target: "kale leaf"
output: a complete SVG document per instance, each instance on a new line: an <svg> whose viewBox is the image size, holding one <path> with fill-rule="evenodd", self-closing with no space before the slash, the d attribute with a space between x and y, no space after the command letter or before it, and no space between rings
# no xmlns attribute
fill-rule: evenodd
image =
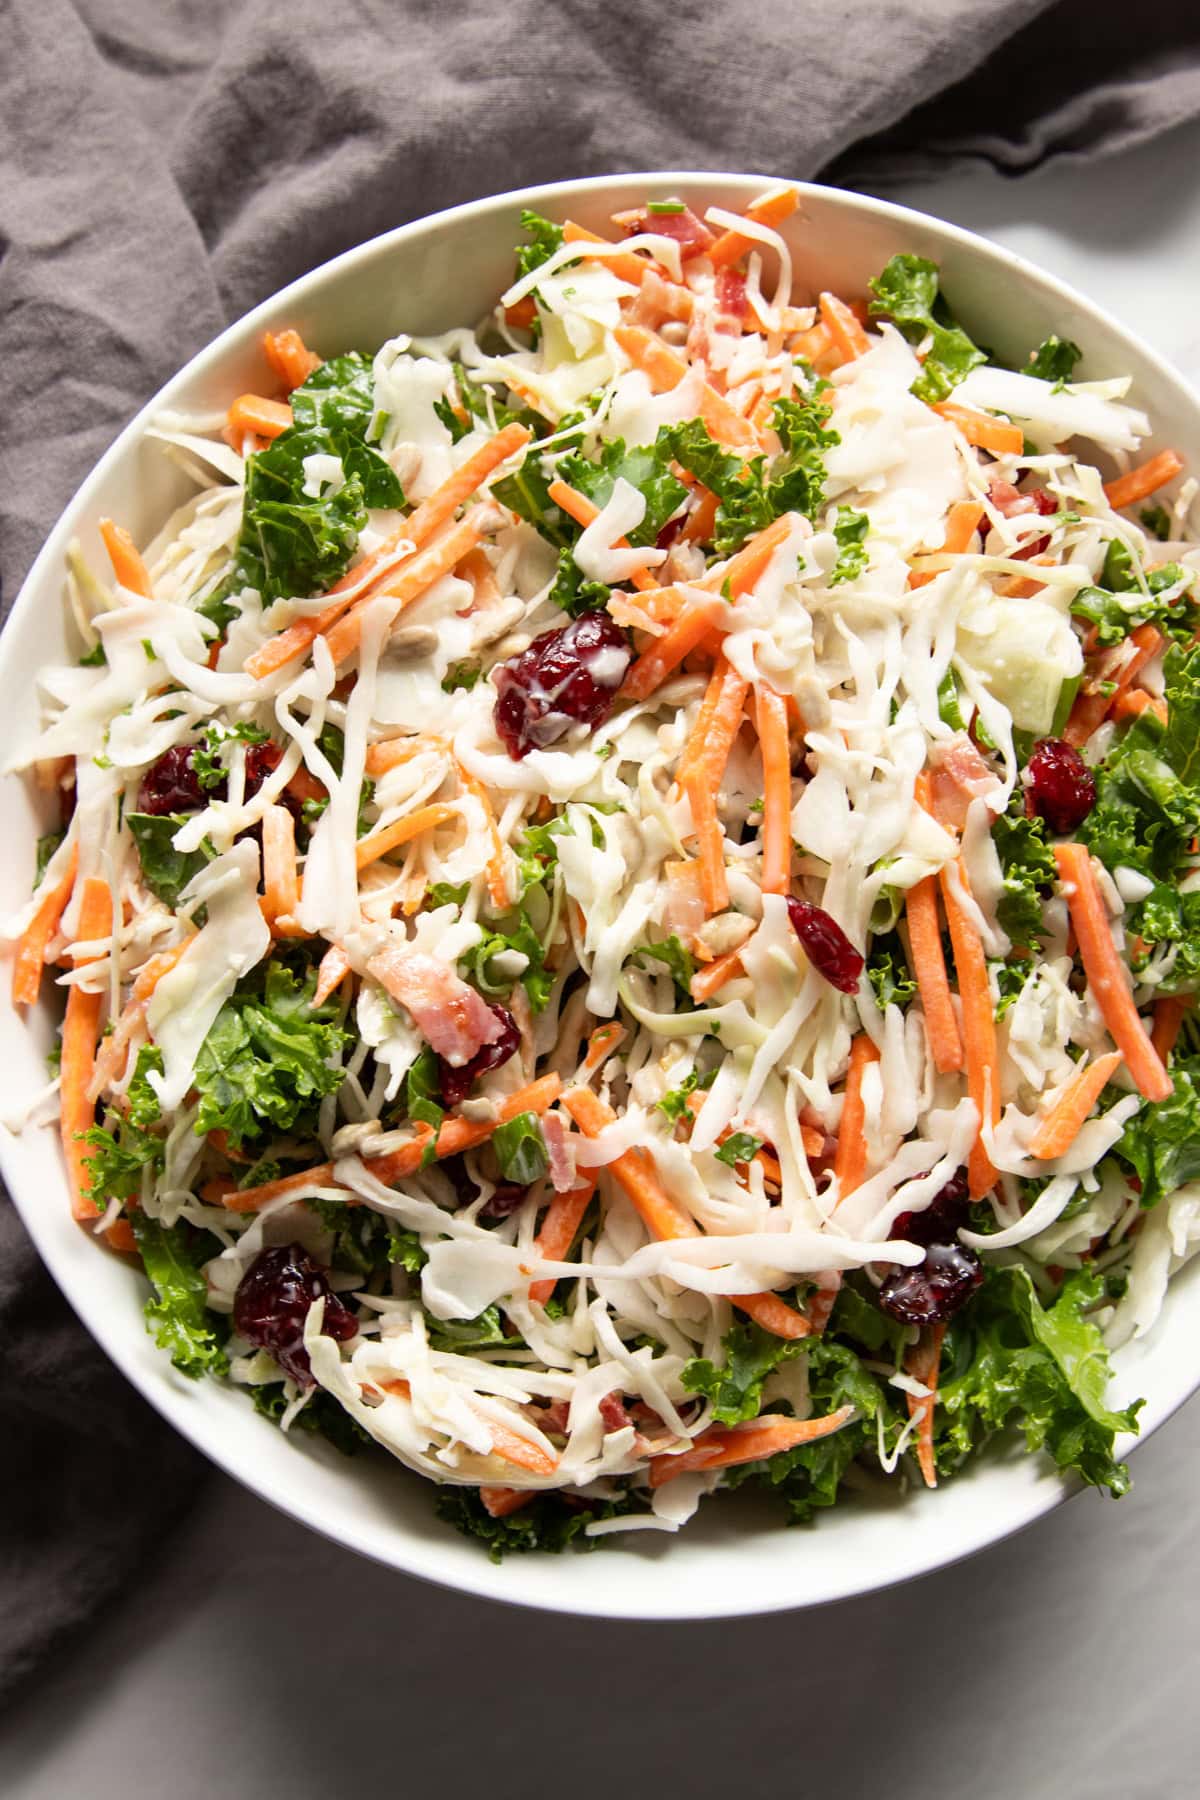
<svg viewBox="0 0 1200 1800"><path fill-rule="evenodd" d="M263 974L248 978L219 1012L198 1054L194 1079L200 1099L195 1128L198 1135L224 1129L235 1148L269 1128L290 1131L311 1107L338 1088L345 1074L339 1060L347 1036L335 1021L336 1002L313 1008L314 975L301 982L282 962L270 961Z"/></svg>
<svg viewBox="0 0 1200 1800"><path fill-rule="evenodd" d="M1075 367L1083 353L1079 346L1069 339L1063 339L1052 333L1037 348L1031 355L1023 372L1041 379L1056 383L1064 383L1070 380Z"/></svg>
<svg viewBox="0 0 1200 1800"><path fill-rule="evenodd" d="M193 1380L207 1373L223 1375L228 1365L223 1343L228 1329L220 1315L207 1310L207 1284L199 1263L206 1242L212 1255L216 1247L207 1236L182 1223L169 1227L139 1211L132 1215L133 1230L146 1273L154 1292L144 1309L148 1326L160 1348L169 1350L174 1367Z"/></svg>
<svg viewBox="0 0 1200 1800"><path fill-rule="evenodd" d="M732 1425L755 1418L762 1410L763 1387L767 1378L782 1362L793 1359L805 1348L805 1340L783 1340L752 1322L735 1324L722 1340L723 1361L718 1364L704 1358L693 1358L684 1364L679 1378L687 1392L704 1395L711 1401L713 1422Z"/></svg>
<svg viewBox="0 0 1200 1800"><path fill-rule="evenodd" d="M217 854L207 838L196 851L182 852L175 849L172 841L176 833L187 821L187 814L152 814L129 812L123 816L137 847L144 883L152 894L169 907L177 907L182 892Z"/></svg>
<svg viewBox="0 0 1200 1800"><path fill-rule="evenodd" d="M897 254L869 285L874 296L869 309L872 316L890 318L910 343L917 344L929 337L932 341L921 372L912 385L913 395L931 403L944 401L973 368L988 359L955 322L940 292L938 265L912 254Z"/></svg>

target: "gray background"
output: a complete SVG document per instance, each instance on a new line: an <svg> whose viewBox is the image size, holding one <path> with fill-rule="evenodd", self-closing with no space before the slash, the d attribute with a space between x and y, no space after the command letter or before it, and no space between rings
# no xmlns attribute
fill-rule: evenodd
<svg viewBox="0 0 1200 1800"><path fill-rule="evenodd" d="M0 1790L8 1800L212 1800L323 1800L356 1794L621 1796L876 1796L952 1800L1169 1800L1195 1794L1200 1568L1193 1518L1200 1477L1200 1402L1192 1402L1134 1457L1134 1492L1118 1504L1089 1492L1010 1543L915 1584L813 1613L691 1626L612 1625L516 1612L439 1591L369 1566L280 1518L220 1476L212 1478L191 1517L146 1562L122 1602L35 1678L0 1733ZM1195 375L1200 373L1200 327L1194 301L1200 202L1195 180L1200 128L1190 126L1158 144L1090 169L1053 168L1011 183L977 170L897 195L1011 244L1088 289Z"/></svg>

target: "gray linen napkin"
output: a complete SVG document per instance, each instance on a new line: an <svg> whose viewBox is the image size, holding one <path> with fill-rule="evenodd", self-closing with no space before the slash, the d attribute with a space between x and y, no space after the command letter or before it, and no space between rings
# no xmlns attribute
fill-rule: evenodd
<svg viewBox="0 0 1200 1800"><path fill-rule="evenodd" d="M1128 6L1106 0L900 0L794 0L782 9L744 0L678 7L671 23L637 0L288 0L0 0L0 364L4 371L4 423L0 454L0 603L8 606L41 540L76 486L130 414L227 321L305 270L374 233L454 202L534 181L643 167L747 167L872 184L972 154L1017 172L1050 155L1099 156L1163 130L1200 110L1197 21L1170 0L1143 0L1130 44ZM196 1489L202 1466L108 1365L54 1292L8 1205L0 1211L0 1693L129 1579Z"/></svg>

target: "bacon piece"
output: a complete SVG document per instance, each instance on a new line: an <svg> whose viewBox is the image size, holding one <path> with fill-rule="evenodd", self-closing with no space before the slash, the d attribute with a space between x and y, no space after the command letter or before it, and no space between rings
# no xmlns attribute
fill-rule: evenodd
<svg viewBox="0 0 1200 1800"><path fill-rule="evenodd" d="M561 1193L570 1191L577 1183L575 1160L566 1123L559 1112L550 1111L543 1115L541 1123L549 1160L549 1172L554 1190Z"/></svg>
<svg viewBox="0 0 1200 1800"><path fill-rule="evenodd" d="M747 310L746 281L745 276L731 269L722 269L717 274L714 291L714 328L720 331L738 335L742 332Z"/></svg>
<svg viewBox="0 0 1200 1800"><path fill-rule="evenodd" d="M637 213L631 217L624 215L621 221L631 235L654 234L674 239L680 246L681 259L685 261L707 252L716 240L709 228L686 206L682 211L663 213Z"/></svg>
<svg viewBox="0 0 1200 1800"><path fill-rule="evenodd" d="M945 745L936 745L930 751L931 783L931 810L936 821L948 830L962 831L971 800L993 791L996 779L977 749L968 739L960 736Z"/></svg>
<svg viewBox="0 0 1200 1800"><path fill-rule="evenodd" d="M366 969L407 1010L433 1050L454 1067L461 1067L486 1046L498 1040L505 1027L482 998L446 964L427 954L414 952L401 945L390 945L370 959Z"/></svg>
<svg viewBox="0 0 1200 1800"><path fill-rule="evenodd" d="M602 1398L599 1403L599 1412L607 1433L617 1431L633 1425L633 1421L625 1406L622 1396L618 1390L613 1390Z"/></svg>

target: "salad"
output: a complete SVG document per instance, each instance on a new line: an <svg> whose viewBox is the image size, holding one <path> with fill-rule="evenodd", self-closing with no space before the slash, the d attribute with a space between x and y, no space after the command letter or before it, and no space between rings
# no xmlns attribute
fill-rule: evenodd
<svg viewBox="0 0 1200 1800"><path fill-rule="evenodd" d="M435 1483L437 1510L495 1553L682 1526L712 1492L755 1483L795 1522L883 1479L933 1488L1010 1427L1062 1469L1120 1495L1128 1481L1114 1444L1137 1417L1108 1403L1108 1349L1151 1328L1170 1277L1200 1244L1200 856L1200 559L1190 530L1196 486L1173 451L1142 452L1151 427L1120 371L1075 381L1079 347L1059 337L989 352L956 323L930 261L897 254L859 296L812 295L781 230L799 195L778 187L739 215L661 198L614 219L612 240L526 213L513 282L479 327L320 356L291 329L266 336L263 387L215 417L160 415L149 434L194 477L195 494L141 550L118 522L100 523L110 571L70 552L67 591L76 661L40 672L41 728L16 759L58 808L25 909L9 923L14 1001L65 1000L60 1046L30 1125L58 1118L76 1216L104 1247L145 1269L148 1326L183 1375L232 1382L285 1430L382 1450Z"/></svg>

